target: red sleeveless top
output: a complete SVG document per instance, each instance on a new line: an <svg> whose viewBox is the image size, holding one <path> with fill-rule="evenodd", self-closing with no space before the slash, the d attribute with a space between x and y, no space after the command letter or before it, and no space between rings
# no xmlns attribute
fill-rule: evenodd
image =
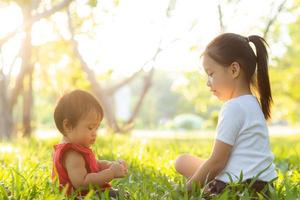
<svg viewBox="0 0 300 200"><path fill-rule="evenodd" d="M63 156L66 151L71 149L79 153L83 156L86 165L86 169L88 173L93 173L98 172L100 171L100 167L98 164L94 154L90 148L81 145L69 143L63 143L61 144L54 145L53 162L52 179L58 178L59 183L60 185L60 189L67 187L67 195L70 195L75 189L70 180L68 176L67 171L63 165ZM110 188L111 186L108 182L104 187L103 189ZM84 195L88 193L88 191L81 191L81 195Z"/></svg>

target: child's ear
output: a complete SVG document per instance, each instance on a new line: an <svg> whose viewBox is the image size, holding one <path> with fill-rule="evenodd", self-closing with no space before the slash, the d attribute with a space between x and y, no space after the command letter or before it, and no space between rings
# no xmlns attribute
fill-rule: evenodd
<svg viewBox="0 0 300 200"><path fill-rule="evenodd" d="M230 72L232 76L234 79L238 77L240 74L240 69L241 71L240 66L238 62L234 62L230 65L229 69L230 67Z"/></svg>
<svg viewBox="0 0 300 200"><path fill-rule="evenodd" d="M63 122L63 129L65 133L69 133L72 129L72 127L68 120L69 119L64 119Z"/></svg>

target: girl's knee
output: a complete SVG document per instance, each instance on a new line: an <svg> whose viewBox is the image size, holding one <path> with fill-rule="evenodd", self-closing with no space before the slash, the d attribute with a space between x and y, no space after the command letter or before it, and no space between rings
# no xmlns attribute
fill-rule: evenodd
<svg viewBox="0 0 300 200"><path fill-rule="evenodd" d="M180 173L182 173L183 169L184 171L184 166L187 160L188 154L183 154L181 155L176 159L174 164L175 166L176 171Z"/></svg>

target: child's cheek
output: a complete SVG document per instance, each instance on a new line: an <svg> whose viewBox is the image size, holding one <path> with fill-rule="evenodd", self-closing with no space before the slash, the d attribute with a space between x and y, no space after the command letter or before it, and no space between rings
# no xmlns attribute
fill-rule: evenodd
<svg viewBox="0 0 300 200"><path fill-rule="evenodd" d="M216 81L215 78L211 77L210 80L211 85L214 86L216 85Z"/></svg>
<svg viewBox="0 0 300 200"><path fill-rule="evenodd" d="M211 77L207 77L207 85L212 85L212 78Z"/></svg>

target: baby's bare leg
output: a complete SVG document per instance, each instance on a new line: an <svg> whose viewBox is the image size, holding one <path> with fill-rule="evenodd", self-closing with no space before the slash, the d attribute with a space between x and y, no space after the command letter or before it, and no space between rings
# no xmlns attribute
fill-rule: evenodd
<svg viewBox="0 0 300 200"><path fill-rule="evenodd" d="M180 155L175 161L175 168L177 172L181 174L187 178L190 178L196 171L199 167L205 160L198 158L198 157L187 154L182 154L184 155Z"/></svg>

